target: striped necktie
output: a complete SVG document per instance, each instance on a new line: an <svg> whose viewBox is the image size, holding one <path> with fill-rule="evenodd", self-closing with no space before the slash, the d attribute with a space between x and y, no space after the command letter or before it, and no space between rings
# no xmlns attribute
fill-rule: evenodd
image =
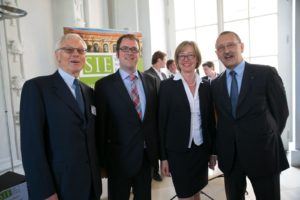
<svg viewBox="0 0 300 200"><path fill-rule="evenodd" d="M131 86L130 94L136 110L140 119L142 119L142 113L141 104L139 96L137 87L136 82L137 78L134 74L130 74Z"/></svg>

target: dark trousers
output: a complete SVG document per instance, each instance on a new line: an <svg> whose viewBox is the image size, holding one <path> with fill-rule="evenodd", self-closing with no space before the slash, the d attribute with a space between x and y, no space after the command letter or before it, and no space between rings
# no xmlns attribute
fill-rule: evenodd
<svg viewBox="0 0 300 200"><path fill-rule="evenodd" d="M246 184L246 179L247 175L240 164L237 158L233 167L233 168L229 174L224 174L225 189L227 200L245 200ZM261 177L248 177L251 183L257 200L280 200L280 173L272 175Z"/></svg>
<svg viewBox="0 0 300 200"><path fill-rule="evenodd" d="M158 174L159 172L159 161L157 161L153 167L153 174Z"/></svg>
<svg viewBox="0 0 300 200"><path fill-rule="evenodd" d="M134 200L151 200L151 168L150 163L145 153L144 156L143 164L139 172L136 176L127 178L111 174L108 179L108 200L129 200L131 187L134 195Z"/></svg>

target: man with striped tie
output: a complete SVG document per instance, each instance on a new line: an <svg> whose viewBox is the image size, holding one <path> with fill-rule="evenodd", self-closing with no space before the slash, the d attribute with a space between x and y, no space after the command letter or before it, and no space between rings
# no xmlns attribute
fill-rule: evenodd
<svg viewBox="0 0 300 200"><path fill-rule="evenodd" d="M157 161L159 150L156 115L157 107L157 88L155 79L151 75L142 74L137 70L137 66L140 50L140 44L138 39L132 34L125 34L118 39L117 44L117 54L120 64L120 68L117 72L102 79L96 82L95 91L97 113L96 130L99 137L97 141L102 160L102 171L108 178L108 198L111 200L129 199L131 187L134 193L134 199L139 200L151 200L151 166Z"/></svg>

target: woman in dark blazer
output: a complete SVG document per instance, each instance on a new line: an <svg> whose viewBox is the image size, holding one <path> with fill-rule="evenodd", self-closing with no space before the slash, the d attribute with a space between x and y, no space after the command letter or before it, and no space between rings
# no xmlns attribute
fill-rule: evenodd
<svg viewBox="0 0 300 200"><path fill-rule="evenodd" d="M161 143L161 171L164 176L172 176L173 183L176 191L177 196L181 199L200 199L200 191L208 183L208 166L213 169L216 163L216 157L214 155L215 124L214 115L210 92L210 86L208 82L202 82L200 77L194 70L199 67L201 60L201 54L195 42L189 41L183 41L177 48L175 52L175 61L180 72L175 75L174 77L161 82L159 94L159 127Z"/></svg>

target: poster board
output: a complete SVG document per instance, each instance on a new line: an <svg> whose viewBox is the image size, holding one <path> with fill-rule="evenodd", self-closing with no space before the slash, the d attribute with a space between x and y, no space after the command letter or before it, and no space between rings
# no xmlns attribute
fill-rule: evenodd
<svg viewBox="0 0 300 200"><path fill-rule="evenodd" d="M119 63L118 59L116 55L116 44L118 39L121 35L131 33L135 35L139 39L141 48L140 55L138 63L138 71L144 71L143 62L143 56L142 34L139 32L132 32L120 30L102 29L84 28L64 27L64 34L71 33L76 33L80 35L87 44L86 63L83 69L80 73L79 79L94 89L95 82L99 79L115 72L116 72L119 67Z"/></svg>

